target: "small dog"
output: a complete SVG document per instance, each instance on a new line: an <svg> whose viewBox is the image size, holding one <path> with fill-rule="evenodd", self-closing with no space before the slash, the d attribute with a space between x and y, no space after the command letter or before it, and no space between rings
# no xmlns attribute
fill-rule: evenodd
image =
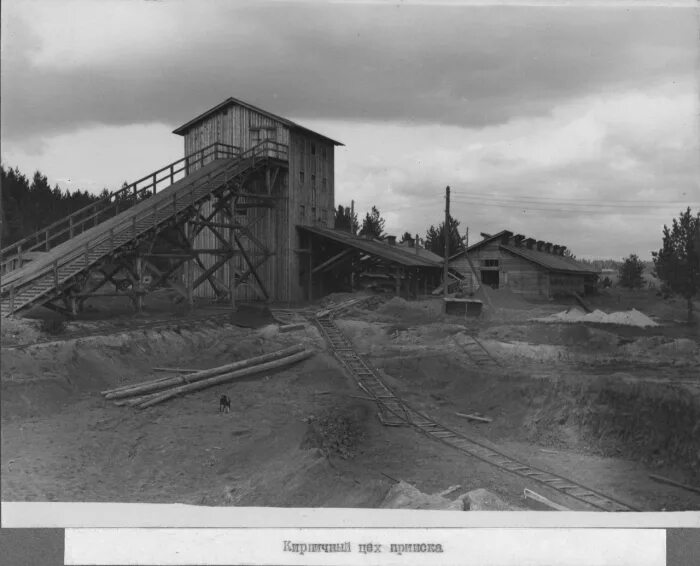
<svg viewBox="0 0 700 566"><path fill-rule="evenodd" d="M230 398L226 395L221 395L220 399L219 408L219 412L224 412L228 413L230 410L231 406L231 402Z"/></svg>

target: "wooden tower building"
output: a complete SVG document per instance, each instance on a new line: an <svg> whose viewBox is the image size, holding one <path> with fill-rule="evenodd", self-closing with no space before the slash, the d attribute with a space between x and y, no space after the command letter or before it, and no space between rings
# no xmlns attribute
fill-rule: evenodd
<svg viewBox="0 0 700 566"><path fill-rule="evenodd" d="M211 299L224 296L230 291L232 273L240 274L245 269L254 269L254 277L248 277L236 290L236 299L248 300L263 299L278 302L296 302L306 299L306 288L301 272L304 259L300 254L300 236L297 225L332 228L334 215L334 148L340 143L291 121L237 99L229 98L174 130L175 134L184 136L184 155L191 155L216 142L236 147L242 157L254 152L259 156L262 147L274 158L268 167L245 180L240 193L228 215L212 212L211 226L201 231L195 239L195 248L210 249L226 246L225 238L238 238L246 242L236 242L241 251L231 262L223 262L212 276L194 291L197 296ZM219 262L216 253L200 255L193 268L203 274ZM246 226L246 231L237 233L227 229L227 218ZM267 195L267 204L261 204L254 195ZM189 166L191 171L207 163L203 161Z"/></svg>

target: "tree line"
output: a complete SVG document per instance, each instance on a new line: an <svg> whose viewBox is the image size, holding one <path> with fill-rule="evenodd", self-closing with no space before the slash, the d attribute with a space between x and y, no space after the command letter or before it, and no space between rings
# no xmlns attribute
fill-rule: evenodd
<svg viewBox="0 0 700 566"><path fill-rule="evenodd" d="M6 168L0 164L0 186L2 187L1 212L2 229L1 234L2 248L30 235L58 220L102 198L81 190L70 191L61 189L58 185L51 187L46 176L39 171L35 172L31 180L16 168Z"/></svg>
<svg viewBox="0 0 700 566"><path fill-rule="evenodd" d="M679 295L687 300L688 321L693 320L693 300L700 295L700 212L694 214L689 206L675 218L670 226L664 225L662 232L662 247L657 251L652 253L653 275L661 281L663 293ZM335 228L358 235L379 238L383 238L385 221L377 208L373 206L360 223L356 213L353 214L349 208L339 205L335 213ZM644 276L645 264L635 253L619 261L610 259L604 260L576 260L598 270L608 268L618 269L619 285L632 289L643 287L645 283ZM465 242L459 231L459 222L449 215L446 229L444 221L436 227L432 225L427 229L423 243L426 249L444 258L445 237L449 239L449 254L454 254L465 249ZM410 233L404 232L401 242L414 238ZM572 253L567 253L568 257L576 259Z"/></svg>
<svg viewBox="0 0 700 566"><path fill-rule="evenodd" d="M339 205L334 215L334 228L362 236L381 239L386 235L384 231L385 220L376 206L372 206L371 210L367 212L360 223L357 213L353 213L350 208ZM444 221L437 226L432 225L428 228L424 238L419 239L426 249L442 257L444 256L445 238L449 238L449 252L451 256L465 249L465 242L459 231L460 222L449 215L448 220L448 229L446 230ZM413 235L408 232L404 232L399 243L415 239Z"/></svg>

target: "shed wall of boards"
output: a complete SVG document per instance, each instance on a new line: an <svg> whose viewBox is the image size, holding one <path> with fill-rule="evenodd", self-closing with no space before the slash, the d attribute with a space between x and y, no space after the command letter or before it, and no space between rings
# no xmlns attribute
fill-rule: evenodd
<svg viewBox="0 0 700 566"><path fill-rule="evenodd" d="M334 144L327 139L305 130L290 129L287 125L261 113L239 105L231 105L191 126L184 134L184 149L187 156L215 142L221 142L239 147L241 151L246 151L268 138L288 146L288 162L285 169L279 170L275 193L279 198L274 209L250 208L241 222L252 226L251 231L255 239L263 244L273 254L257 270L272 300L283 302L297 302L303 300L307 291L300 276L301 262L308 260L307 256L298 252L301 246L297 225L316 225L332 228L334 215ZM217 298L215 285L227 290L231 285L230 262L216 270L214 284L207 280L195 290L195 296L210 299ZM196 238L195 247L201 249L214 249L224 246L216 234L206 227ZM236 298L243 300L254 300L262 298L256 288L255 278L250 277L247 284L237 287ZM250 181L247 192L265 192L267 179L264 172ZM213 267L218 258L217 254L203 254L201 260L205 268ZM249 267L242 256L235 256L234 269L244 273ZM263 251L252 241L245 237L241 239L246 248L258 253ZM202 207L202 215L206 217L213 211L211 202ZM227 223L226 216L221 212L212 220ZM263 257L257 253L250 258L255 262ZM201 268L195 262L195 273L202 273ZM229 237L227 230L221 230L219 234ZM194 170L200 165L194 164L190 170Z"/></svg>

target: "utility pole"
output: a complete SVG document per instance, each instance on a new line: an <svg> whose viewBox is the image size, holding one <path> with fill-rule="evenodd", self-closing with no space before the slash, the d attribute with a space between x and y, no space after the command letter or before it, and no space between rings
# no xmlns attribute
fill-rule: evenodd
<svg viewBox="0 0 700 566"><path fill-rule="evenodd" d="M447 185L445 193L445 200L446 204L445 209L445 215L444 230L443 232L445 241L444 244L444 272L443 291L444 299L447 299L448 291L448 271L449 249L449 229L450 207L450 187ZM445 300L444 307L446 311L447 304Z"/></svg>

